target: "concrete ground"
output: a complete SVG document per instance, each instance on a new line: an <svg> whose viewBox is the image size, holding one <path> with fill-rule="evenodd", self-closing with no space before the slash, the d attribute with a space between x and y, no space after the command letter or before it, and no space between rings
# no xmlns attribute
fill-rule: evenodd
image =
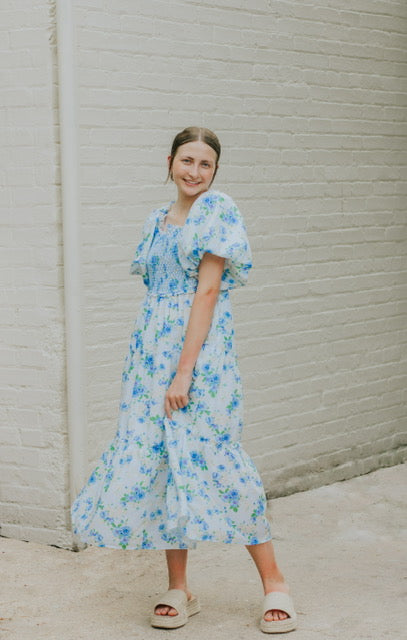
<svg viewBox="0 0 407 640"><path fill-rule="evenodd" d="M171 636L178 639L245 640L268 637L257 628L263 591L254 564L244 546L235 544L199 543L197 549L189 551L189 588L200 597L202 610L176 631L149 627L149 615L153 598L168 587L164 551L128 551L90 547L78 552L0 537L1 604L0 617L0 637L9 640L95 640L158 639ZM298 640L400 640L406 637L406 580L407 464L384 469L347 481L273 500L271 506L274 541L278 561L290 587L299 618L298 630L285 636Z"/></svg>

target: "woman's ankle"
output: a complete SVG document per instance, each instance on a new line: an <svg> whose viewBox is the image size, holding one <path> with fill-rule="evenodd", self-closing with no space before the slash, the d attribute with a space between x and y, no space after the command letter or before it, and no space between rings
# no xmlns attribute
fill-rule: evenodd
<svg viewBox="0 0 407 640"><path fill-rule="evenodd" d="M273 591L281 591L289 594L289 587L286 583L283 575L280 573L272 577L265 578L262 580L263 584L264 592L266 594Z"/></svg>
<svg viewBox="0 0 407 640"><path fill-rule="evenodd" d="M186 581L171 581L170 580L168 589L178 589L182 590L187 591L187 585Z"/></svg>

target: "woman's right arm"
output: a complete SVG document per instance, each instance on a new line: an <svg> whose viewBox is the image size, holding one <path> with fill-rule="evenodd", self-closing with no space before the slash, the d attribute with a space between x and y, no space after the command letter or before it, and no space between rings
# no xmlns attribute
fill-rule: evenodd
<svg viewBox="0 0 407 640"><path fill-rule="evenodd" d="M172 418L172 411L188 405L188 393L192 378L192 373L201 348L209 330L218 296L224 267L225 259L206 252L199 263L198 284L191 309L183 347L178 364L176 374L165 396L165 411L168 418Z"/></svg>

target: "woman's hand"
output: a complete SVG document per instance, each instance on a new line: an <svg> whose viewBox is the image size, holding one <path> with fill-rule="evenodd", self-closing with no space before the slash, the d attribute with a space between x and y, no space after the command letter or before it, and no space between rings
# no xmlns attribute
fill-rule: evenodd
<svg viewBox="0 0 407 640"><path fill-rule="evenodd" d="M177 371L175 376L165 395L165 412L168 418L172 420L172 411L185 407L189 401L189 390L192 380L192 373L184 373Z"/></svg>

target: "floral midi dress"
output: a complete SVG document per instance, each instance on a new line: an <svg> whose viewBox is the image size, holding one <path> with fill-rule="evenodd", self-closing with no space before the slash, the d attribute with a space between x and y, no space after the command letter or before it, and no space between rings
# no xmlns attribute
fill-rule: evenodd
<svg viewBox="0 0 407 640"><path fill-rule="evenodd" d="M184 225L163 225L169 206L154 210L144 224L143 235L130 268L130 273L141 275L147 288L132 334L124 364L117 430L114 437L71 506L72 530L84 543L103 547L133 549L195 548L198 541L257 544L271 539L264 488L256 467L241 445L243 422L242 388L235 347L233 321L229 290L246 283L251 264L251 252L243 219L232 198L219 191L209 190L200 195L193 204ZM167 417L164 410L164 396L175 374L198 281L198 265L205 251L226 258L220 289L209 330L194 367L187 406L172 412L172 420Z"/></svg>

